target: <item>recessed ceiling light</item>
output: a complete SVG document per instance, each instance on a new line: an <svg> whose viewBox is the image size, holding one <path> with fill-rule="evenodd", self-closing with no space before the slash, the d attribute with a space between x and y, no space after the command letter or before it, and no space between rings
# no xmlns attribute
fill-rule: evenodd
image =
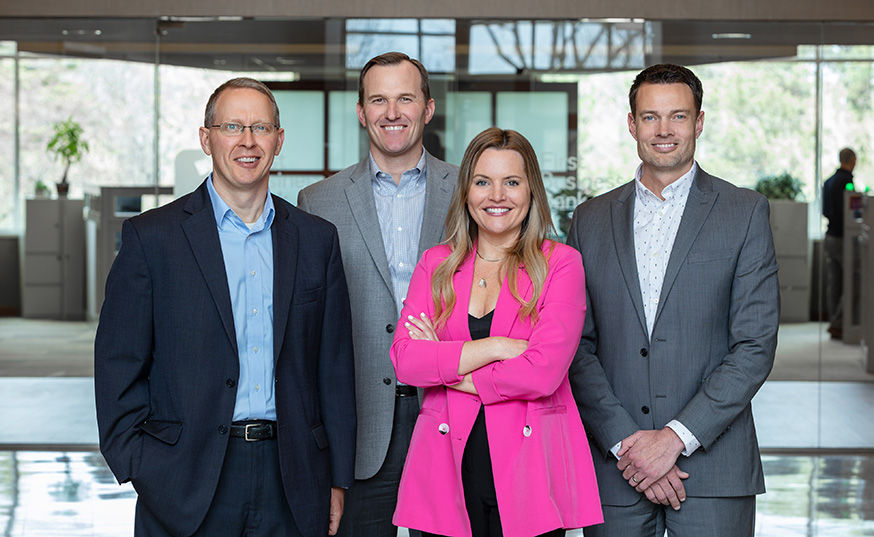
<svg viewBox="0 0 874 537"><path fill-rule="evenodd" d="M711 35L713 39L751 39L751 34L747 33L715 33Z"/></svg>

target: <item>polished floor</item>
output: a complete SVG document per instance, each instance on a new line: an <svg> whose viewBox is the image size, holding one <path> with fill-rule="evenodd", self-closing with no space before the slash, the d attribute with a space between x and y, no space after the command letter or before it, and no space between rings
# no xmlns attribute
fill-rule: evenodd
<svg viewBox="0 0 874 537"><path fill-rule="evenodd" d="M131 535L136 494L130 486L118 486L96 449L97 435L94 415L91 352L95 325L91 323L59 323L0 318L0 424L0 492L0 537L115 537ZM774 371L754 401L768 491L757 500L756 537L806 536L811 537L874 536L874 375L867 374L862 348L824 339L817 324L781 326L780 346Z"/></svg>

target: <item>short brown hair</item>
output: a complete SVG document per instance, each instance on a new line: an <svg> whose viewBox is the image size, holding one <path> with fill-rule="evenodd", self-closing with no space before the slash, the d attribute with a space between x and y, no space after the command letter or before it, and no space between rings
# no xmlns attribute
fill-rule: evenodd
<svg viewBox="0 0 874 537"><path fill-rule="evenodd" d="M839 153L839 160L840 164L845 165L850 163L855 160L856 156L855 152L849 148L843 148Z"/></svg>
<svg viewBox="0 0 874 537"><path fill-rule="evenodd" d="M364 66L360 73L358 85L358 103L363 105L364 97L364 80L365 76L370 69L375 66L385 66L398 65L405 61L412 63L420 73L421 79L421 84L420 88L427 104L431 99L430 94L429 77L428 72L419 60L411 59L408 55L398 52L389 52L370 59Z"/></svg>
<svg viewBox="0 0 874 537"><path fill-rule="evenodd" d="M700 80L692 71L685 67L666 63L651 66L640 72L635 79L629 91L629 100L632 117L636 117L636 97L639 87L644 84L665 84L682 83L687 85L690 89L694 99L696 117L701 110L703 99L703 86Z"/></svg>

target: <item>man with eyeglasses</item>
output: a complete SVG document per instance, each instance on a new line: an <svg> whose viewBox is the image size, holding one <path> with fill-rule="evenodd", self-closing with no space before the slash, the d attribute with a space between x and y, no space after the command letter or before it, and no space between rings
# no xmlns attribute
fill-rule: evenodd
<svg viewBox="0 0 874 537"><path fill-rule="evenodd" d="M370 139L370 153L362 161L301 191L297 207L333 222L338 229L352 305L358 426L355 483L346 495L346 513L338 533L343 536L384 537L398 534L391 521L397 500L398 485L420 405L415 387L398 384L388 352L414 267L423 251L443 240L445 219L459 169L432 156L423 146L423 131L434 115L435 104L430 95L428 72L420 62L396 51L377 56L366 63L359 76L357 114Z"/></svg>
<svg viewBox="0 0 874 537"><path fill-rule="evenodd" d="M209 100L199 138L204 152L212 157L213 171L198 189L174 202L125 221L121 247L109 275L95 343L95 388L101 451L119 482L131 481L137 493L135 536L305 536L335 534L342 514L345 489L352 485L356 426L349 300L336 227L270 194L268 179L273 158L280 153L284 138L276 102L268 88L254 79L236 78L218 87Z"/></svg>

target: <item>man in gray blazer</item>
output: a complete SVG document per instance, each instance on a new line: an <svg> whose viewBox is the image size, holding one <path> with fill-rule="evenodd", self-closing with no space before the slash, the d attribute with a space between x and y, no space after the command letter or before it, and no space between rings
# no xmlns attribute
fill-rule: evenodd
<svg viewBox="0 0 874 537"><path fill-rule="evenodd" d="M348 283L353 319L353 338L358 416L355 482L345 495L345 510L338 535L374 537L396 535L397 529L391 524L401 473L419 408L416 388L398 384L389 356L389 349L414 267L424 250L439 243L444 235L444 222L459 168L432 157L423 147L423 129L433 116L435 105L431 98L427 72L421 63L401 53L388 53L371 59L362 69L359 80L358 118L370 138L370 154L361 162L301 191L297 207L331 221L338 229L343 262Z"/></svg>
<svg viewBox="0 0 874 537"><path fill-rule="evenodd" d="M590 437L606 523L585 530L586 537L662 536L666 529L671 537L753 536L756 494L764 493L764 481L750 402L770 372L774 360L779 312L777 270L766 199L751 190L738 188L703 171L694 160L695 143L703 128L701 81L687 68L665 64L644 69L631 86L628 126L642 162L633 181L577 207L567 242L581 252L586 271L587 313L582 340L570 374L577 403Z"/></svg>

